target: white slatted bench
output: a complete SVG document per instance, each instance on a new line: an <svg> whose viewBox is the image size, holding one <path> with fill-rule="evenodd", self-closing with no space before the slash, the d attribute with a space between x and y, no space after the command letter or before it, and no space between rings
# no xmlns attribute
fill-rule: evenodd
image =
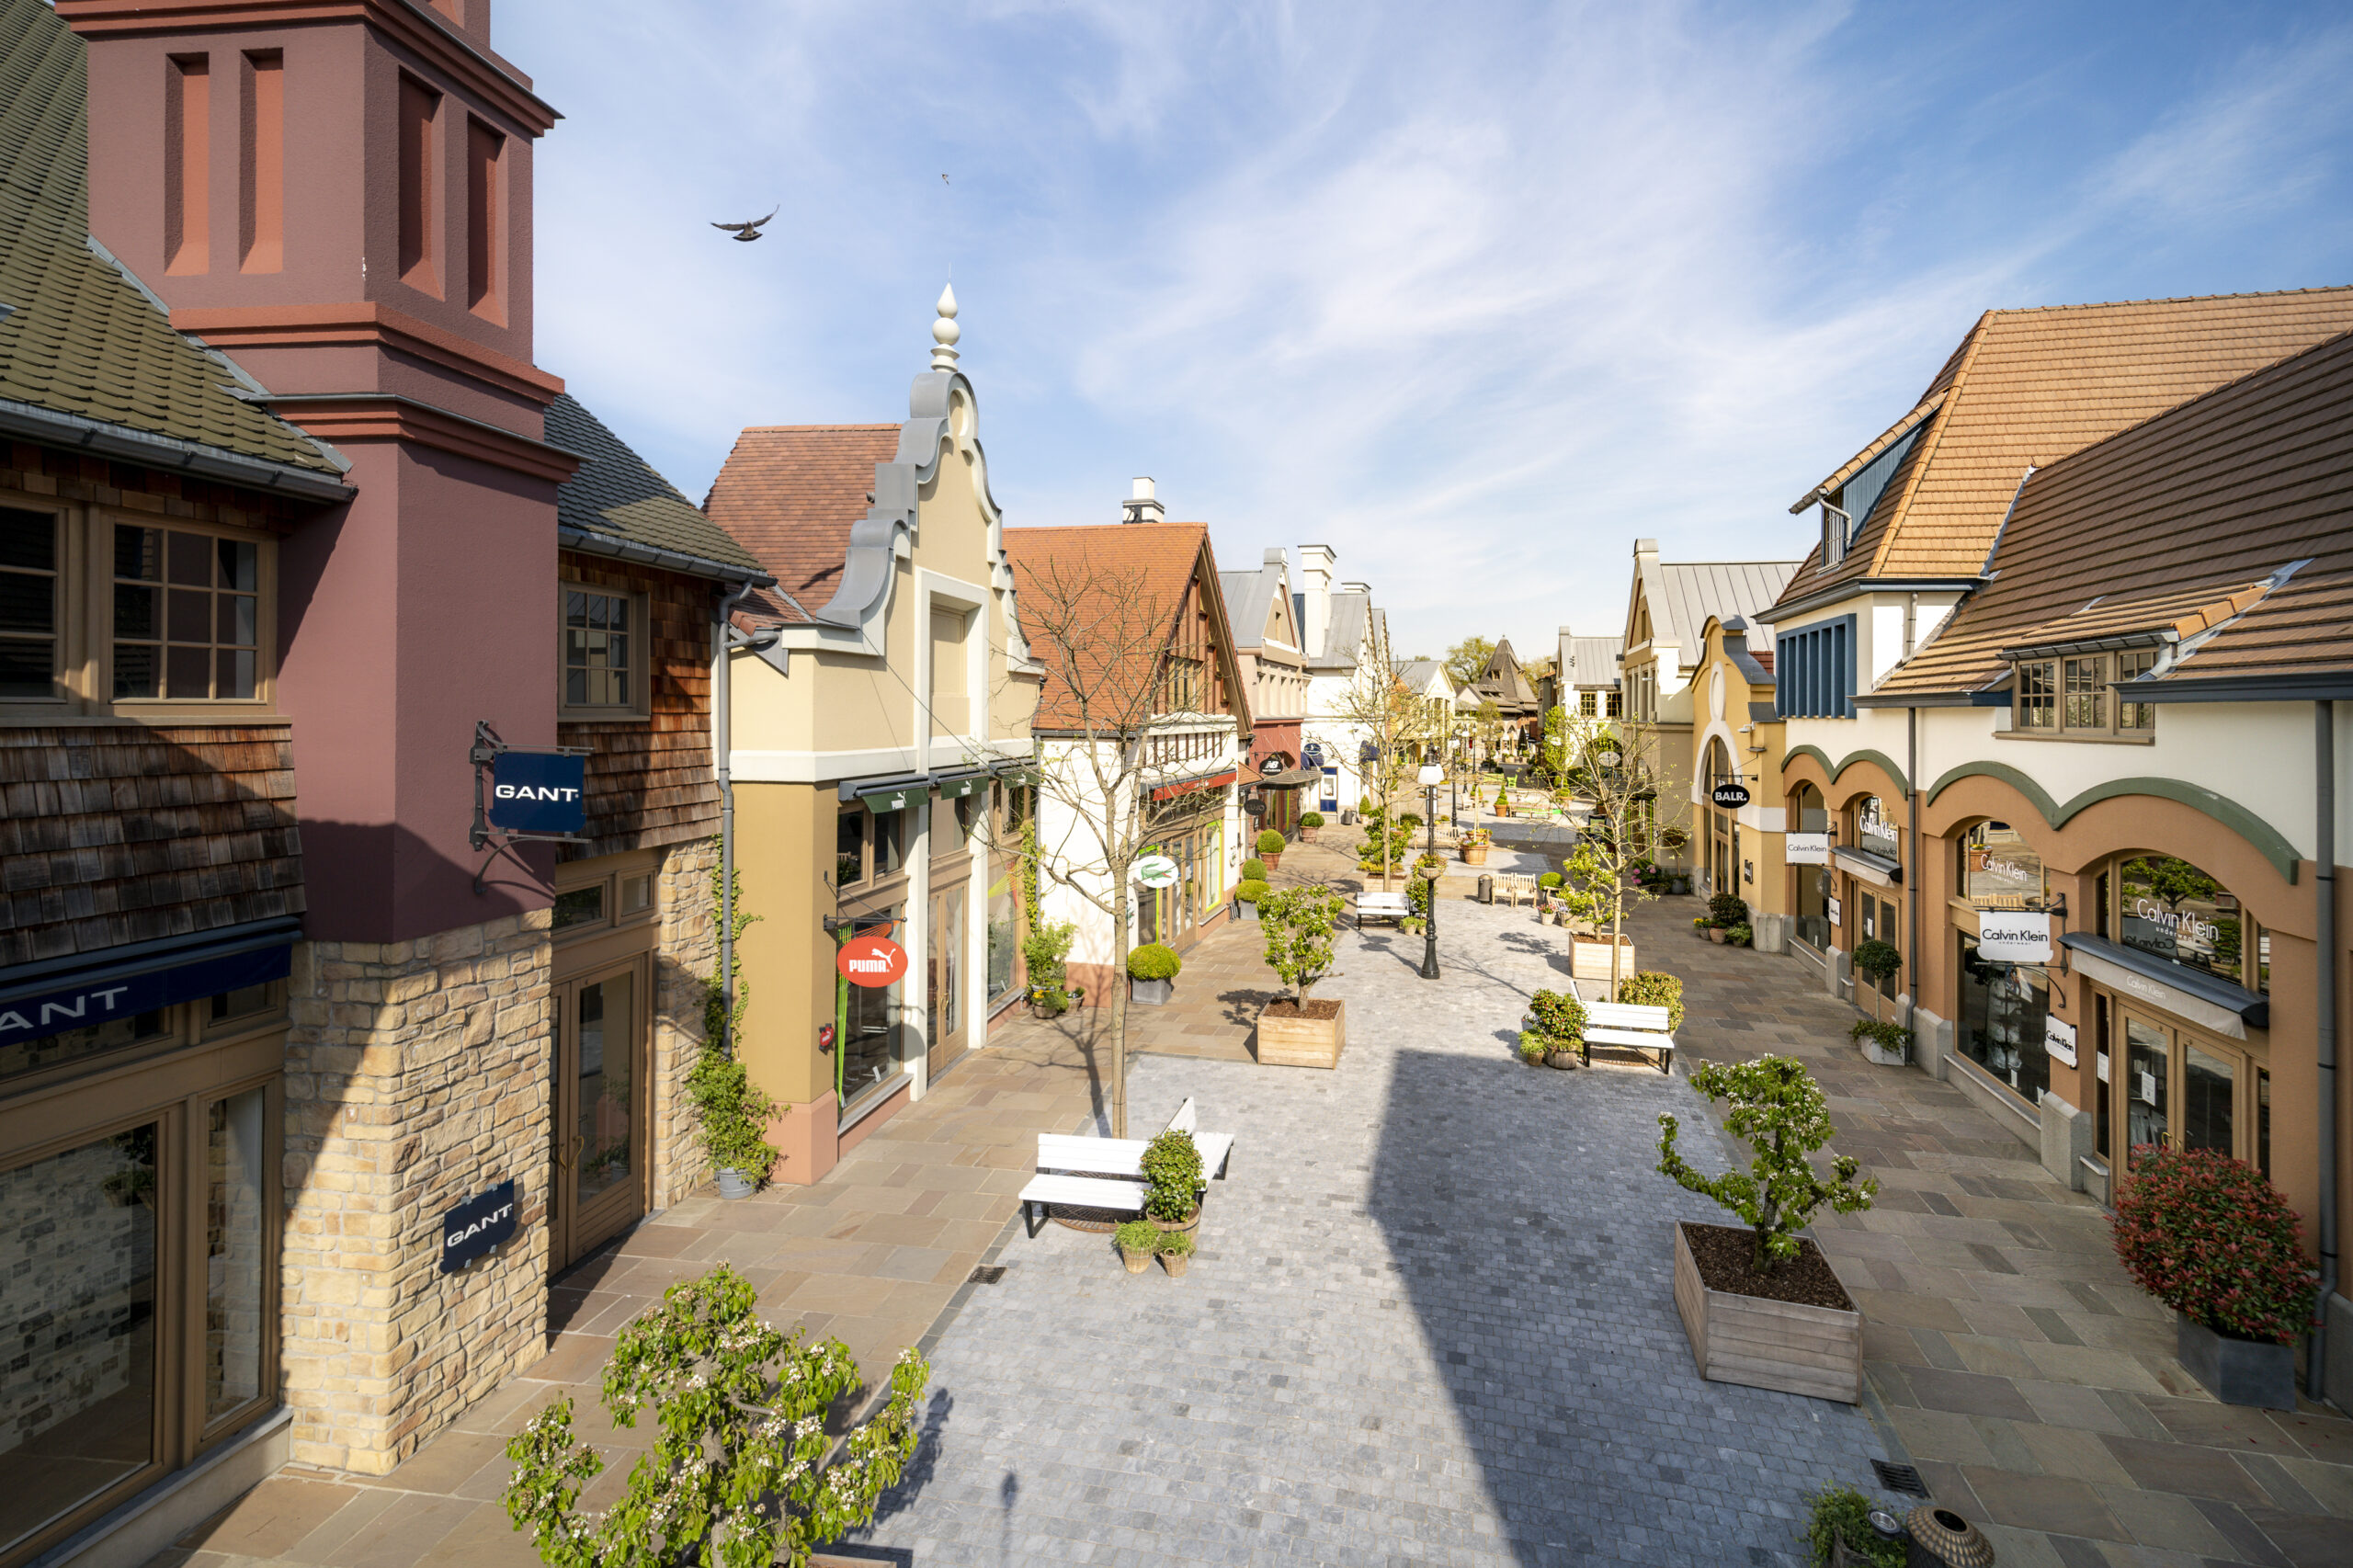
<svg viewBox="0 0 2353 1568"><path fill-rule="evenodd" d="M1401 892L1366 892L1358 894L1355 902L1354 914L1359 930L1367 919L1399 921L1412 915L1405 893Z"/></svg>
<svg viewBox="0 0 2353 1568"><path fill-rule="evenodd" d="M1147 1190L1142 1163L1149 1140L1118 1140L1040 1132L1036 1174L1020 1193L1027 1231L1034 1238L1050 1205L1057 1204L1141 1214ZM1167 1125L1168 1129L1193 1133L1206 1176L1223 1180L1234 1141L1233 1134L1199 1132L1196 1101L1188 1096Z"/></svg>
<svg viewBox="0 0 2353 1568"><path fill-rule="evenodd" d="M1516 908L1522 898L1535 903L1537 888L1536 876L1527 873L1503 872L1495 878L1495 893L1499 899L1507 897L1512 906Z"/></svg>
<svg viewBox="0 0 2353 1568"><path fill-rule="evenodd" d="M1670 1031L1670 1015L1665 1007L1592 1002L1585 1004L1586 1019L1580 1053L1581 1061L1589 1066L1589 1050L1594 1045L1658 1054L1657 1066L1662 1074L1670 1074L1676 1041Z"/></svg>

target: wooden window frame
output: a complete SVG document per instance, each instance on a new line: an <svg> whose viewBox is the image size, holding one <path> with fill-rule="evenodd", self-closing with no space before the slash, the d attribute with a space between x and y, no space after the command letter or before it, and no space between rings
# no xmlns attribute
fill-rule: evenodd
<svg viewBox="0 0 2353 1568"><path fill-rule="evenodd" d="M275 721L278 665L278 535L265 530L150 514L113 506L60 502L51 497L0 489L0 506L52 515L59 528L57 649L54 696L0 700L0 721L31 723L101 720L130 723L246 723ZM120 525L251 543L256 547L256 674L253 698L116 698L112 695L114 639L114 528Z"/></svg>
<svg viewBox="0 0 2353 1568"><path fill-rule="evenodd" d="M1995 733L2018 738L2149 744L2154 737L2155 704L2126 700L2113 687L2126 677L2126 661L2132 661L2134 674L2143 673L2155 661L2159 649L2149 648L2058 653L2014 662L2010 727ZM2047 714L2048 722L2030 722L2037 713ZM2097 716L2091 722L2082 721L2086 710ZM2128 709L2134 722L2127 723Z"/></svg>
<svg viewBox="0 0 2353 1568"><path fill-rule="evenodd" d="M602 888L602 913L597 919L582 921L559 930L551 928L551 940L565 945L620 931L658 924L664 916L661 875L665 856L661 849L644 849L559 863L551 881L556 898L594 888ZM641 875L651 878L649 903L642 909L625 912L620 905L624 883Z"/></svg>
<svg viewBox="0 0 2353 1568"><path fill-rule="evenodd" d="M571 577L559 579L558 648L558 718L566 722L631 722L650 721L654 676L649 595L633 588L596 584ZM568 697L569 650L570 633L568 595L588 595L624 602L631 619L631 628L621 634L630 640L630 658L624 672L632 678L631 700L620 704L574 704Z"/></svg>

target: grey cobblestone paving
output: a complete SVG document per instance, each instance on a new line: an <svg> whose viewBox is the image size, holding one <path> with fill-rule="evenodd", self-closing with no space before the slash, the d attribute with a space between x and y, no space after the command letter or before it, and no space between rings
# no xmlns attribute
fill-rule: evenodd
<svg viewBox="0 0 2353 1568"><path fill-rule="evenodd" d="M1006 1246L1004 1281L976 1290L938 1346L925 1452L867 1539L929 1565L1051 1562L1291 1564L1798 1563L1803 1495L1829 1480L1871 1488L1868 1460L1886 1450L1855 1408L1700 1380L1672 1302L1668 1223L1717 1212L1654 1174L1655 1115L1669 1108L1704 1130L1703 1108L1683 1079L1630 1064L1563 1074L1521 1066L1510 1049L1528 992L1564 975L1562 933L1518 911L1447 901L1444 981L1418 980L1419 938L1349 933L1331 994L1347 1000L1349 1048L1335 1074L1184 1057L1143 1057L1131 1070L1132 1126L1154 1126L1190 1094L1207 1128L1238 1134L1230 1179L1212 1187L1198 1256L1185 1278L1126 1275L1107 1238L1054 1227ZM1721 1150L1702 1135L1694 1157L1721 1163Z"/></svg>

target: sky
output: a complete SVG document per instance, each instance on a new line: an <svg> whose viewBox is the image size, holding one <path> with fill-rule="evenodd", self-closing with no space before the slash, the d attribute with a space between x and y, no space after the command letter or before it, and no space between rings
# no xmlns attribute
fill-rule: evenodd
<svg viewBox="0 0 2353 1568"><path fill-rule="evenodd" d="M1206 520L1222 567L1317 541L1387 609L1398 655L1435 654L1465 635L1508 636L1526 657L1550 653L1556 630L1622 631L1635 537L1656 537L1666 560L1797 559L1813 526L1787 506L1906 409L1984 309L2353 284L2353 8L2315 5L1382 4L693 0L495 0L494 43L565 117L537 149L537 359L698 502L745 425L897 421L928 355L934 301L952 279L993 492L1011 527L1114 522L1132 475L1153 475L1173 518ZM761 242L740 244L708 225L775 209Z"/></svg>

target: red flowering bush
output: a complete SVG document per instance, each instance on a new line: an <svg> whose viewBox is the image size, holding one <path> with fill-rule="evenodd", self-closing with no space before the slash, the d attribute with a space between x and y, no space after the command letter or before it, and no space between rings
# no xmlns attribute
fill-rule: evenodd
<svg viewBox="0 0 2353 1568"><path fill-rule="evenodd" d="M2287 1344L2306 1330L2317 1284L2299 1245L2299 1220L2279 1191L2251 1167L2214 1150L2177 1151L2145 1147L2135 1148L2133 1175L2117 1203L2112 1230L2120 1260L2136 1282L2155 1298L2213 1331L2253 1340Z"/></svg>

